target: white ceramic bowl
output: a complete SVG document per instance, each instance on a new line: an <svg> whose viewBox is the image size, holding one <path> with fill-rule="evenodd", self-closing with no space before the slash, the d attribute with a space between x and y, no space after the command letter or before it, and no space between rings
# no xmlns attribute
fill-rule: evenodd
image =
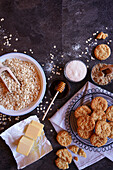
<svg viewBox="0 0 113 170"><path fill-rule="evenodd" d="M1 104L0 107L0 112L7 115L14 116L20 116L28 113L35 109L39 104L42 100L44 96L46 89L46 78L43 70L39 63L34 59L31 57L25 54L21 53L9 53L4 55L3 54L0 58L1 63L2 62L6 60L7 59L12 58L16 58L26 61L28 61L34 64L39 74L41 82L41 89L38 97L36 101L31 103L32 104L27 107L21 110L16 111L14 110L9 110L5 109Z"/></svg>

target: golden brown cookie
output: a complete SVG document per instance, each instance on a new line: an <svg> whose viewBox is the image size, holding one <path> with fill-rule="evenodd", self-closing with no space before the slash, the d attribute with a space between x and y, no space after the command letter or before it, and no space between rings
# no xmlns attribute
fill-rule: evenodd
<svg viewBox="0 0 113 170"><path fill-rule="evenodd" d="M108 137L110 135L111 129L110 131L110 126L107 122L103 121L97 121L96 125L95 126L95 133L102 138Z"/></svg>
<svg viewBox="0 0 113 170"><path fill-rule="evenodd" d="M75 114L74 112L76 118L80 118L78 117L88 115L91 113L91 109L87 106L85 105L83 105L79 107L75 110Z"/></svg>
<svg viewBox="0 0 113 170"><path fill-rule="evenodd" d="M113 122L108 122L108 123L110 126L111 131L109 136L108 137L113 139Z"/></svg>
<svg viewBox="0 0 113 170"><path fill-rule="evenodd" d="M90 140L91 144L97 147L100 147L106 144L107 140L107 137L103 138L100 137L94 133L90 138Z"/></svg>
<svg viewBox="0 0 113 170"><path fill-rule="evenodd" d="M93 111L93 113L91 115L91 116L95 121L100 120L106 121L106 115L104 111L102 110L97 110Z"/></svg>
<svg viewBox="0 0 113 170"><path fill-rule="evenodd" d="M95 97L91 102L91 106L92 110L101 110L105 111L107 109L108 105L107 100L102 97Z"/></svg>
<svg viewBox="0 0 113 170"><path fill-rule="evenodd" d="M75 155L74 160L78 161L78 156L77 158Z"/></svg>
<svg viewBox="0 0 113 170"><path fill-rule="evenodd" d="M106 39L108 36L108 34L101 32L97 35L97 37L95 38L100 39Z"/></svg>
<svg viewBox="0 0 113 170"><path fill-rule="evenodd" d="M83 130L82 129L78 127L77 130L78 135L82 138L86 139L90 138L91 134L92 136L93 131Z"/></svg>
<svg viewBox="0 0 113 170"><path fill-rule="evenodd" d="M57 151L56 154L57 156L70 164L72 161L72 156L70 152L66 149L61 149Z"/></svg>
<svg viewBox="0 0 113 170"><path fill-rule="evenodd" d="M59 144L63 146L67 146L71 144L72 140L71 136L67 131L63 130L64 131L61 131L58 133L56 138Z"/></svg>
<svg viewBox="0 0 113 170"><path fill-rule="evenodd" d="M77 154L77 153L79 149L79 147L75 145L72 145L67 148L73 152L73 153Z"/></svg>
<svg viewBox="0 0 113 170"><path fill-rule="evenodd" d="M83 149L80 148L78 154L80 156L82 156L86 158L87 157L86 154Z"/></svg>
<svg viewBox="0 0 113 170"><path fill-rule="evenodd" d="M106 116L109 121L113 121L113 105L111 106L109 106L106 111Z"/></svg>
<svg viewBox="0 0 113 170"><path fill-rule="evenodd" d="M56 166L60 169L68 169L69 167L68 162L67 162L60 158L57 158L55 161Z"/></svg>
<svg viewBox="0 0 113 170"><path fill-rule="evenodd" d="M89 131L93 130L95 126L95 122L93 118L91 116L85 115L87 116L82 116L77 119L77 124L80 129L84 130L88 130Z"/></svg>
<svg viewBox="0 0 113 170"><path fill-rule="evenodd" d="M94 51L94 54L97 59L100 60L104 60L108 58L110 56L111 52L110 47L108 45L104 44L101 44L97 46L96 47Z"/></svg>

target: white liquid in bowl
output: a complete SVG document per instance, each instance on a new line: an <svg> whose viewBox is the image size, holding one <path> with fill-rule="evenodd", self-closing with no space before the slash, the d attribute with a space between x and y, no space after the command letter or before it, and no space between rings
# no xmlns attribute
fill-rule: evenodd
<svg viewBox="0 0 113 170"><path fill-rule="evenodd" d="M84 79L87 73L87 69L85 64L81 61L77 60L72 60L74 61L70 61L69 64L68 62L65 68L65 76L70 80L74 82L78 82Z"/></svg>

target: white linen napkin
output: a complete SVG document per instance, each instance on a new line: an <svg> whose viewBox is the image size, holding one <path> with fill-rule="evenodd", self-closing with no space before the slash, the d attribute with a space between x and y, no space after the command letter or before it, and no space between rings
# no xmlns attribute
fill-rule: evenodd
<svg viewBox="0 0 113 170"><path fill-rule="evenodd" d="M34 143L34 145L31 150L31 151L28 156L25 156L17 152L16 153L16 149L18 144L19 139L24 133L26 127L32 120L40 122L37 116L35 115L36 116L31 116L28 118L17 123L9 128L1 134L0 135L5 141L6 143L9 147L10 148L17 163L17 168L20 169L21 169L34 162L38 160L42 157L48 153L53 150L51 144L47 139L44 133L44 131L42 131L41 136L37 138L37 139Z"/></svg>
<svg viewBox="0 0 113 170"><path fill-rule="evenodd" d="M71 99L55 113L50 119L50 121L55 129L57 133L61 130L66 130L65 121L65 114L68 107L70 103L75 97L78 94L82 92L84 92L85 95L85 91L89 89L96 88L102 89L101 88L89 82L87 82ZM78 160L79 161L76 161L73 159L74 162L78 168L78 169L82 169L93 164L102 159L105 157L106 157L112 161L113 161L113 149L112 149L108 151L103 152L101 151L102 152L97 152L86 150L84 149L85 153L86 151L87 158L81 157L78 155L77 154ZM72 142L71 145L73 144L77 145L77 144ZM73 155L75 156L72 152L72 157Z"/></svg>

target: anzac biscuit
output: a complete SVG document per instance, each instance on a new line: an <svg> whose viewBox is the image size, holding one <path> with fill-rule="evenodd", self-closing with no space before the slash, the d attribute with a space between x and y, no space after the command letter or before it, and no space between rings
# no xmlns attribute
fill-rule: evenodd
<svg viewBox="0 0 113 170"><path fill-rule="evenodd" d="M99 136L95 134L93 134L90 138L90 140L91 144L97 147L101 147L102 146L105 144L106 144L107 140L107 137L103 138L102 138Z"/></svg>
<svg viewBox="0 0 113 170"><path fill-rule="evenodd" d="M70 152L66 149L61 149L57 151L56 154L57 156L70 164L72 161L72 156Z"/></svg>
<svg viewBox="0 0 113 170"><path fill-rule="evenodd" d="M109 106L106 111L106 114L107 118L109 121L113 121L113 105L111 106Z"/></svg>
<svg viewBox="0 0 113 170"><path fill-rule="evenodd" d="M108 137L113 139L113 122L108 122L108 123L110 126L111 131L109 136Z"/></svg>
<svg viewBox="0 0 113 170"><path fill-rule="evenodd" d="M75 114L74 112L76 118L80 118L78 117L88 115L91 113L91 109L87 106L85 105L83 105L79 107L75 110Z"/></svg>
<svg viewBox="0 0 113 170"><path fill-rule="evenodd" d="M110 135L111 129L110 131L110 126L107 122L103 121L97 121L96 125L95 126L95 133L102 138L108 137Z"/></svg>
<svg viewBox="0 0 113 170"><path fill-rule="evenodd" d="M84 130L88 130L89 131L93 130L95 126L95 122L93 118L91 116L85 115L87 116L82 116L77 119L77 124L80 129Z"/></svg>
<svg viewBox="0 0 113 170"><path fill-rule="evenodd" d="M96 38L99 39L106 39L108 36L109 35L102 32L100 32L97 36Z"/></svg>
<svg viewBox="0 0 113 170"><path fill-rule="evenodd" d="M87 157L86 154L83 149L80 148L78 154L78 155L82 156L86 158Z"/></svg>
<svg viewBox="0 0 113 170"><path fill-rule="evenodd" d="M77 153L79 149L79 147L75 145L72 145L67 148L73 152L73 153L77 154Z"/></svg>
<svg viewBox="0 0 113 170"><path fill-rule="evenodd" d="M110 56L111 52L110 47L108 45L104 44L101 44L97 46L96 47L94 51L94 54L97 59L100 60L104 60L108 58Z"/></svg>
<svg viewBox="0 0 113 170"><path fill-rule="evenodd" d="M91 115L91 116L95 121L100 120L106 121L106 115L104 111L102 110L97 110L93 111L93 113Z"/></svg>
<svg viewBox="0 0 113 170"><path fill-rule="evenodd" d="M108 104L106 100L102 97L95 97L91 102L91 106L92 110L101 110L105 111L107 108Z"/></svg>
<svg viewBox="0 0 113 170"><path fill-rule="evenodd" d="M60 169L68 169L69 167L68 162L67 162L60 158L57 158L55 161L56 166Z"/></svg>
<svg viewBox="0 0 113 170"><path fill-rule="evenodd" d="M78 127L77 130L78 135L82 138L86 139L90 138L91 134L92 136L93 131L83 130L82 129Z"/></svg>
<svg viewBox="0 0 113 170"><path fill-rule="evenodd" d="M61 131L58 133L56 138L59 144L63 146L67 146L71 144L72 140L71 136L67 131L63 130L64 131Z"/></svg>

